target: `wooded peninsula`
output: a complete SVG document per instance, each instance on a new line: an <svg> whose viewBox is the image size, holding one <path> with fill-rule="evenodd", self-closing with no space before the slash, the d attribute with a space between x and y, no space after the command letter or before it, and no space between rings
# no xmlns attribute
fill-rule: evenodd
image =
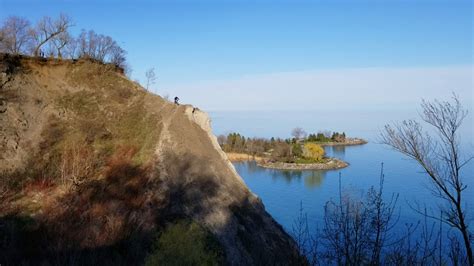
<svg viewBox="0 0 474 266"><path fill-rule="evenodd" d="M238 133L231 133L226 136L222 135L218 136L218 142L227 154L230 161L238 161L255 160L261 167L286 170L325 170L345 168L349 165L340 159L327 157L323 146L348 145L362 145L367 143L367 141L359 138L348 138L344 132L332 132L326 131L308 135L302 128L295 128L292 132L292 138L283 139L273 137L269 139L265 138L252 138L246 137Z"/></svg>

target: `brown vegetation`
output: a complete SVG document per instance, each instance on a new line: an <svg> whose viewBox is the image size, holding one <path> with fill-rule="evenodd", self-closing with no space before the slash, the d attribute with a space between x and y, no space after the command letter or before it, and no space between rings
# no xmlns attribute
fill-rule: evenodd
<svg viewBox="0 0 474 266"><path fill-rule="evenodd" d="M151 241L151 237L157 226L157 219L156 215L166 202L161 193L152 193L159 185L158 179L153 179L154 176L149 167L134 166L132 159L137 150L132 147L121 147L109 159L102 173L104 177L98 180L87 180L72 189L67 189L65 193L59 194L53 190L49 190L53 195L43 196L42 202L41 213L32 218L27 216L19 217L12 213L8 216L4 216L0 221L4 224L14 226L20 222L18 219L28 219L30 226L17 228L13 239L6 239L5 257L0 257L0 261L15 263L40 260L55 261L60 264L79 263L101 263L113 264L110 260L117 259L121 249L127 250L130 254L119 259L118 263L136 263L144 258ZM44 191L43 187L35 187L34 190L39 192Z"/></svg>
<svg viewBox="0 0 474 266"><path fill-rule="evenodd" d="M254 156L247 154L243 153L239 153L227 152L226 154L229 160L233 162L248 161L257 161L257 162L265 160L263 157L258 156Z"/></svg>
<svg viewBox="0 0 474 266"><path fill-rule="evenodd" d="M215 237L225 256L226 264L257 264L269 259L285 264L299 257L292 240L268 214L261 203L248 189L222 153L212 135L206 114L189 106L177 106L149 93L127 79L113 67L89 60L74 61L32 58L6 55L0 58L1 97L6 100L5 112L0 114L2 155L0 162L1 177L0 232L2 247L0 258L1 264L95 264L132 265L141 264L152 250L152 242L171 225L182 219L197 224Z"/></svg>
<svg viewBox="0 0 474 266"><path fill-rule="evenodd" d="M134 165L132 159L136 152L136 147L122 147L109 159L103 173L104 179L92 180L83 184L76 189L62 197L58 198L56 202L44 210L45 223L48 227L55 228L50 232L58 242L55 248L59 250L74 248L91 248L110 245L128 237L133 233L145 231L151 232L154 226L156 212L149 208L159 209L163 202L160 195L146 192L159 185L159 181L155 178L148 168ZM80 221L91 221L86 223L80 223Z"/></svg>

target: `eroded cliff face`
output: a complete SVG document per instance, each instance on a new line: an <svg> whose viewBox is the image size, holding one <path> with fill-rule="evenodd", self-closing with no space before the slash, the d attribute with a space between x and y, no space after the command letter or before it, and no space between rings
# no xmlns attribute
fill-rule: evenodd
<svg viewBox="0 0 474 266"><path fill-rule="evenodd" d="M211 229L226 248L226 253L231 264L241 265L264 264L286 264L296 259L292 246L292 241L279 225L268 215L261 202L247 187L219 146L216 137L211 133L210 120L207 114L190 106L178 106L176 116L172 117L170 124L163 127L162 133L169 136L160 138L166 142L159 143L158 158L163 158L162 166L164 169L173 168L173 161L177 157L167 158L167 152L171 151L180 158L191 156L198 159L192 162L195 168L197 179L181 180L177 181L190 184L189 191L193 190L193 183L199 180L208 184L201 193L210 193L202 196L203 200L195 205L192 199L185 204L185 213L194 217ZM166 169L163 173L166 180L167 173Z"/></svg>
<svg viewBox="0 0 474 266"><path fill-rule="evenodd" d="M17 189L16 197L3 196L6 203L0 209L0 217L22 216L34 220L38 227L45 228L54 244L52 249L37 249L36 253L62 252L79 247L90 249L102 248L133 239L149 240L151 234L177 217L192 219L208 229L218 240L225 252L226 265L287 265L301 262L292 240L265 210L261 201L250 191L220 148L212 132L209 117L203 111L188 105L175 105L145 91L137 84L130 81L112 67L88 61L60 61L13 57L2 55L0 59L0 149L0 169L4 188ZM49 184L46 192L33 189L25 191L24 187L41 180ZM69 237L58 237L62 231ZM102 236L100 232L115 232Z"/></svg>

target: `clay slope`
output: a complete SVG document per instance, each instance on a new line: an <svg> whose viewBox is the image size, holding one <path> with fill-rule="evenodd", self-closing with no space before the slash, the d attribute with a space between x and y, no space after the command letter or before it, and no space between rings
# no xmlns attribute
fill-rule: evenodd
<svg viewBox="0 0 474 266"><path fill-rule="evenodd" d="M210 127L210 120L204 112L187 105L177 106L145 91L137 84L130 81L114 67L89 61L63 61L14 57L2 55L0 61L0 167L4 203L0 208L0 233L8 233L7 228L14 227L14 221L28 221L27 229L20 232L38 241L13 240L6 237L4 250L12 250L22 245L21 249L0 256L0 262L24 257L37 258L83 254L84 250L99 253L108 247L120 245L130 257L137 264L136 258L145 255L153 234L166 224L181 218L191 219L206 228L216 237L224 252L225 265L286 265L300 262L293 241L265 210L260 200L251 193L219 147Z"/></svg>

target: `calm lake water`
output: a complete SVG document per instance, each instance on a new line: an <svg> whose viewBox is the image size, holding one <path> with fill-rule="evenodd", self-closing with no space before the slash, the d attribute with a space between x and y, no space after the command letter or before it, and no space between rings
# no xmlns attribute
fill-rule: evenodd
<svg viewBox="0 0 474 266"><path fill-rule="evenodd" d="M389 199L393 193L399 193L398 208L400 214L399 229L404 228L405 223L415 223L423 217L410 209L409 205L418 202L432 208L442 203L431 194L427 187L429 183L427 177L415 163L383 145L377 143L377 136L385 123L411 117L404 117L401 113L384 114L384 119L380 119L378 112L354 113L340 117L333 118L331 124L326 117L321 118L320 113L311 115L306 112L300 122L290 118L295 115L279 116L280 121L275 121L270 118L279 115L266 112L248 113L221 112L223 113L212 113L214 131L218 134L226 133L232 131L242 132L248 136L272 136L289 137L282 132L290 132L293 127L300 126L305 128L310 132L322 124L330 126L333 122L331 129L349 132L350 136L362 137L369 140L369 144L358 146L337 146L325 148L327 155L339 158L349 163L349 167L341 170L323 171L284 171L261 168L253 162L234 163L236 169L250 189L262 199L268 212L289 231L299 212L300 202L307 213L311 227L316 228L322 222L325 203L332 198L337 200L340 174L343 188L357 195L362 195L371 186L377 186L380 178L381 164L384 164L385 183L384 188L385 197ZM474 184L473 175L474 171L473 162L464 171L468 187L465 193L466 210L472 210L474 205ZM467 125L463 130L463 136L467 136L467 143L463 144L464 150L472 152L472 122L468 120ZM474 227L474 213L469 212L470 225ZM347 119L347 129L343 125ZM329 127L319 127L319 129L329 129Z"/></svg>

